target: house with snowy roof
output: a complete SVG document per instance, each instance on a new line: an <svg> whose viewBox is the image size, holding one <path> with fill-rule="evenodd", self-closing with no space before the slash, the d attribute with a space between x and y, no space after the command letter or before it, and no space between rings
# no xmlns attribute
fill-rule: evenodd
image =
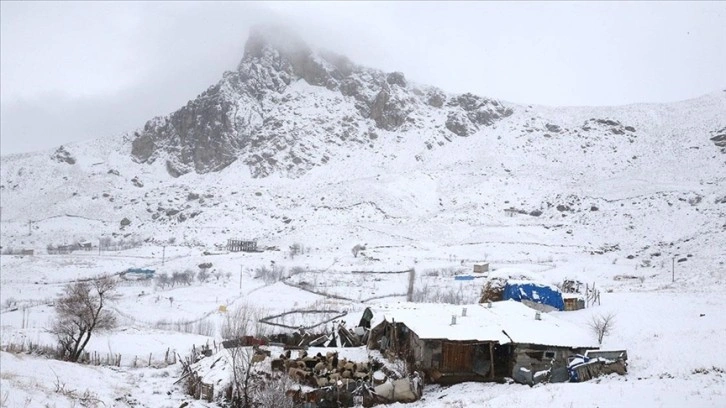
<svg viewBox="0 0 726 408"><path fill-rule="evenodd" d="M570 357L599 347L587 327L583 327L561 320L554 316L538 312L516 301L505 301L468 305L402 303L379 306L375 312L377 322L370 331L367 346L371 349L377 349L390 358L405 360L410 370L424 372L429 382L448 384L469 381L492 381L501 382L510 377L521 383L533 384L547 378L550 382L568 381L567 364Z"/></svg>

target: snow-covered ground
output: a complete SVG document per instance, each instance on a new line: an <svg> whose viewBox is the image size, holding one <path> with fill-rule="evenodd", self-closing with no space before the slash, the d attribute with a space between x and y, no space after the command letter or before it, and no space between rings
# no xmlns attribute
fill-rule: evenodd
<svg viewBox="0 0 726 408"><path fill-rule="evenodd" d="M223 305L229 310L244 302L258 307L266 315L313 307L348 312L347 321L356 321L365 306L405 300L404 296L380 299L364 303L358 302L362 289L368 297L406 291L408 274L359 274L355 270L381 271L397 269L396 263L371 265L351 255L341 255L334 263L323 254L307 253L291 258L284 253L206 256L195 250L167 250L178 257L157 267L161 270L212 261L215 268L236 273L203 283L164 289L142 283L122 284L113 308L121 312L121 326L112 332L95 336L87 348L102 355L121 353L121 367L81 366L23 354L2 353L2 394L9 406L74 406L68 395L82 396L87 390L107 406L154 406L176 406L188 399L174 382L180 371L179 364L168 366L163 362L166 351L187 355L192 345L219 343L219 331L225 314L218 309ZM423 399L410 407L505 406L546 402L558 406L722 406L726 398L726 357L717 351L726 335L726 287L708 273L678 265L675 283L671 281L670 264L662 268L641 268L636 261L582 253L578 248L558 249L557 260L514 264L492 262L491 267L502 273L520 272L553 283L568 277L596 284L602 291L601 305L575 312L554 312L554 316L585 327L593 316L614 312L617 321L613 333L604 340L603 348L627 349L630 357L629 375L604 377L584 384L546 384L530 387L514 384L464 384L448 387L428 386ZM3 302L2 321L2 345L24 341L51 345L53 340L43 329L52 317L51 307L31 302L35 299L53 299L68 279L93 275L93 271L119 270L139 259L152 266L159 248L145 247L110 255L85 254L24 257L2 256L3 284L0 291ZM450 251L458 254L456 259L474 259L480 248L473 246L417 249L403 245L400 250L417 260L417 287L427 284L440 289L477 295L484 280L454 281L456 273L470 273L470 262L448 261ZM271 261L289 268L295 265L326 265L328 272L306 272L292 277L289 281L306 281L318 291L346 296L351 300L331 299L279 282L267 285L253 277L254 269ZM192 321L207 320L215 330L208 336L179 332L176 326L158 328L159 321ZM14 298L21 307L13 312L5 303ZM311 324L299 318L286 324ZM57 390L56 382L65 383L66 392ZM152 367L146 367L151 353Z"/></svg>
<svg viewBox="0 0 726 408"><path fill-rule="evenodd" d="M594 315L615 313L617 325L602 347L627 349L631 360L627 377L606 377L582 384L505 385L473 384L427 388L423 399L411 407L546 405L553 406L726 406L726 357L719 349L726 335L726 158L708 139L712 131L726 126L726 91L669 105L637 105L609 108L556 108L513 106L513 114L472 135L426 146L444 132L439 125L412 127L399 132L379 131L375 142L347 144L326 140L314 122L321 114L336 118L356 110L351 102L326 89L296 83L284 92L301 124L316 129L315 142L325 143L329 161L291 179L275 173L265 178L253 178L242 159L217 172L169 177L162 160L144 165L131 160L129 139L116 138L66 145L76 163L53 161L51 151L1 157L0 173L0 232L3 253L33 249L34 255L0 256L0 321L3 345L53 344L46 330L53 315L51 303L69 281L147 267L159 274L199 270L199 264L213 263L208 281L162 287L150 282L123 282L111 307L119 315L119 328L93 337L87 349L102 356L121 354L121 367L93 367L65 363L25 354L0 353L0 402L9 407L73 406L84 394L100 406L177 407L189 399L174 382L181 371L178 364L167 366L168 353L187 354L193 345L219 344L226 315L244 305L262 317L311 308L347 313L343 319L354 323L366 307L405 300L409 274L359 273L416 270L415 288L425 300L457 299L464 303L477 302L484 279L454 280L457 274L471 274L473 265L487 261L495 271L527 274L552 285L572 278L600 288L602 304L581 311L553 313L560 318L585 327ZM221 250L228 239L256 239L265 252L228 254ZM81 241L92 242L92 251L53 255L48 250ZM412 114L415 123L440 123L445 117L428 107ZM319 317L291 315L279 324L313 326ZM284 282L265 281L263 269L293 275ZM110 240L118 246L133 240L141 245L124 251L97 245ZM356 258L350 250L357 244L366 246ZM261 324L266 333L280 330ZM299 254L289 250L298 243Z"/></svg>

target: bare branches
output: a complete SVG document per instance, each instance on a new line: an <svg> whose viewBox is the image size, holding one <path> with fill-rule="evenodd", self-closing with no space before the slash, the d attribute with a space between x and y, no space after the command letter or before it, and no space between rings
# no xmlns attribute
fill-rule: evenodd
<svg viewBox="0 0 726 408"><path fill-rule="evenodd" d="M257 336L264 334L265 328L259 321L263 318L263 311L250 305L245 303L240 305L231 311L228 311L222 324L221 329L221 334L224 339L238 339L245 336Z"/></svg>
<svg viewBox="0 0 726 408"><path fill-rule="evenodd" d="M598 342L601 346L604 337L610 335L615 323L615 316L612 312L606 315L593 316L591 321L589 325L595 335L597 336Z"/></svg>
<svg viewBox="0 0 726 408"><path fill-rule="evenodd" d="M73 362L78 361L93 332L111 329L116 326L116 317L112 312L105 308L106 302L114 298L114 291L116 287L116 282L113 277L105 276L91 281L75 282L64 287L63 292L55 302L54 306L56 314L56 319L52 324L50 332L55 335L61 348L62 355L60 357Z"/></svg>

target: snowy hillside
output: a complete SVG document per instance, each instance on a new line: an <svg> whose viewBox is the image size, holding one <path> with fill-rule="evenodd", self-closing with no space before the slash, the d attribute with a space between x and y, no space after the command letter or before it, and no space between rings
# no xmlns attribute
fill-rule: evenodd
<svg viewBox="0 0 726 408"><path fill-rule="evenodd" d="M70 379L103 371L110 382L95 390L107 406L164 406L156 393L132 391L141 382L171 392L167 406L178 406L184 398L174 382L175 369L135 368L136 355L157 359L169 348L184 354L191 345L220 339L221 306L255 305L265 315L313 306L359 314L368 304L403 299L408 277L366 279L351 272L418 270L417 287L456 292L462 301L477 302L481 283L454 283L453 274L470 272L474 263L487 261L495 268L527 271L552 284L570 278L596 283L604 292L602 307L559 315L577 324L585 324L595 312L616 311L621 330L605 346L628 348L633 361L631 376L580 385L577 394L562 397L570 383L527 388L515 401L507 398L515 385L471 384L436 390L414 406L501 406L547 400L554 406L586 405L590 394L598 406L636 401L645 406L668 406L671 400L682 405L719 406L723 401L725 359L709 355L726 333L723 315L726 271L726 158L723 143L726 126L726 90L678 103L599 107L549 107L520 105L469 94L457 95L407 81L404 75L357 66L343 57L313 51L306 45L253 32L238 68L180 109L127 134L0 158L0 221L2 253L33 249L35 256L2 256L2 344L27 341L50 344L53 340L43 330L53 313L49 302L68 281L142 266L170 274L210 261L220 276L185 287L125 286L114 308L123 316L123 329L93 340L89 347L100 353L123 353L122 369L69 367ZM22 367L44 365L2 352L3 386L14 390L12 402L55 400L51 388L32 392L32 381L53 381L49 372L35 379ZM265 253L220 253L228 239L256 239ZM263 282L258 273L260 266L301 270L285 282ZM48 256L49 249L85 241L92 243L93 251ZM134 249L98 251L98 242L110 239L142 243ZM210 333L178 333L180 322L210 321ZM693 339L688 359L680 358L681 336ZM360 243L367 249L355 258L350 249ZM66 363L52 362L53 370L65 370ZM288 249L297 243L303 248L298 255Z"/></svg>

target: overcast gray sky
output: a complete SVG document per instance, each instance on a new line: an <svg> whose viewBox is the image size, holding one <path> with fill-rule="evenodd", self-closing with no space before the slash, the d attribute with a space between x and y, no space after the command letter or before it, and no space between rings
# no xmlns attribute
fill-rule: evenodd
<svg viewBox="0 0 726 408"><path fill-rule="evenodd" d="M273 22L291 26L311 45L344 54L357 63L389 71L403 71L409 79L454 92L469 92L513 102L552 105L605 105L683 100L726 88L726 2L536 2L337 2L200 3L190 2L0 2L1 154L6 154L50 148L66 142L119 134L140 127L150 118L172 112L219 80L224 71L234 69L240 60L250 25Z"/></svg>

